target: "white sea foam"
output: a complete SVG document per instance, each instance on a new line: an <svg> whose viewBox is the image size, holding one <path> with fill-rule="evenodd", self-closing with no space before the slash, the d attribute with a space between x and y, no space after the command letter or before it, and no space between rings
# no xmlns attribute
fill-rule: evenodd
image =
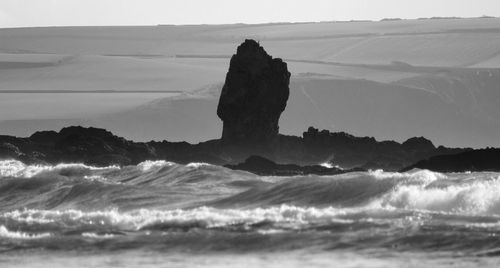
<svg viewBox="0 0 500 268"><path fill-rule="evenodd" d="M112 234L100 234L89 232L84 232L86 233L82 233L83 238L84 237L100 239L108 239L113 238L116 236Z"/></svg>
<svg viewBox="0 0 500 268"><path fill-rule="evenodd" d="M416 182L421 181L421 182L430 183L442 179L448 178L448 176L442 173L425 170L415 170L408 172L401 173L399 172L388 172L381 170L376 170L374 171L369 171L368 173L375 178L380 179L392 179L390 178L399 179L406 179L410 181Z"/></svg>
<svg viewBox="0 0 500 268"><path fill-rule="evenodd" d="M162 160L150 161L152 160L147 160L142 162L137 165L142 171L148 171L154 168L159 168L167 166L171 166L175 165L175 163Z"/></svg>
<svg viewBox="0 0 500 268"><path fill-rule="evenodd" d="M204 166L211 166L211 164L199 162L193 162L188 164L187 163L186 167L194 168L198 168Z"/></svg>
<svg viewBox="0 0 500 268"><path fill-rule="evenodd" d="M13 231L8 230L5 226L1 225L0 226L0 237L10 238L15 239L36 239L45 238L51 236L51 234L49 233L32 234L23 232Z"/></svg>
<svg viewBox="0 0 500 268"><path fill-rule="evenodd" d="M22 170L26 168L26 167L22 162L14 160L2 160L4 161L0 161L0 176L3 177L10 177L15 176L21 172Z"/></svg>
<svg viewBox="0 0 500 268"><path fill-rule="evenodd" d="M90 166L82 164L68 164L64 163L53 166L47 165L26 165L20 161L14 160L2 160L0 163L0 177L11 177L26 178L30 178L44 172L73 169L76 170L87 170L91 171L106 170L110 170L121 169L117 166L99 167Z"/></svg>
<svg viewBox="0 0 500 268"><path fill-rule="evenodd" d="M320 166L331 169L334 168L336 168L342 170L344 169L338 165L335 165L330 162L324 162L326 163L321 163Z"/></svg>
<svg viewBox="0 0 500 268"><path fill-rule="evenodd" d="M470 215L500 215L500 178L496 176L491 176L483 175L482 177L473 179L465 179L451 178L439 173L427 171L419 171L408 176L406 180L401 181L390 191L374 201L382 207L390 207L406 209L426 210L440 212L446 212ZM441 184L434 183L443 179L448 179Z"/></svg>
<svg viewBox="0 0 500 268"><path fill-rule="evenodd" d="M52 210L28 210L14 211L0 214L0 218L8 219L22 223L33 224L60 224L68 226L77 225L111 225L123 229L138 230L147 226L159 224L184 224L198 222L209 228L221 227L238 224L250 225L261 222L269 222L294 228L313 222L346 222L346 220L337 217L354 211L347 209L339 209L331 207L327 208L307 208L285 205L268 208L260 208L243 210L241 209L220 209L208 207L202 207L186 210L179 209L171 210L152 210L144 209L128 212L118 212L117 210L86 212L75 210L56 211Z"/></svg>

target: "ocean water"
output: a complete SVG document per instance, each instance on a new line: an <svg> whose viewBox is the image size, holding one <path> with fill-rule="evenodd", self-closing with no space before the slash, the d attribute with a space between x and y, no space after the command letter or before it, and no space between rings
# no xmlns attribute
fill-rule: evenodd
<svg viewBox="0 0 500 268"><path fill-rule="evenodd" d="M182 165L164 161L147 161L135 166L98 168L79 164L61 164L54 166L31 166L15 160L2 160L0 164L0 267L275 267L499 267L500 260L500 173L439 173L417 169L406 173L394 173L381 171L359 172L332 176L266 177L202 163Z"/></svg>

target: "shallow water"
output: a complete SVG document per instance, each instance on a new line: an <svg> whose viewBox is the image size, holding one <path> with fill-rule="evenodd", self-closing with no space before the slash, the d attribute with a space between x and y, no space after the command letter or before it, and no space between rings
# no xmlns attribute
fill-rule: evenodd
<svg viewBox="0 0 500 268"><path fill-rule="evenodd" d="M0 161L0 266L5 267L121 266L129 267L166 265L170 267L231 266L256 267L297 266L376 267L442 267L499 266L500 259L500 173L437 173L425 170L414 170L407 173L394 173L379 171L359 172L333 176L265 177L201 163L182 165L164 161L146 161L136 166L99 168L76 164L62 164L55 166L29 166L14 160Z"/></svg>

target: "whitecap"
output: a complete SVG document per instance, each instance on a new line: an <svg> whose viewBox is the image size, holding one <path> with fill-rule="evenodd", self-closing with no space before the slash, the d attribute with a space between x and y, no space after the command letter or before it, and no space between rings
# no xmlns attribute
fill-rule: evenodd
<svg viewBox="0 0 500 268"><path fill-rule="evenodd" d="M83 237L99 239L108 239L113 238L116 236L112 234L99 234L90 232L86 232L81 234Z"/></svg>
<svg viewBox="0 0 500 268"><path fill-rule="evenodd" d="M159 168L167 166L171 166L175 165L175 163L166 161L164 160L157 160L153 161L151 160L147 160L138 164L137 167L139 167L143 172L149 171L154 168Z"/></svg>
<svg viewBox="0 0 500 268"><path fill-rule="evenodd" d="M65 226L90 225L110 226L117 227L123 230L139 230L148 226L173 224L177 225L190 224L197 222L208 228L224 227L234 225L250 225L262 222L269 222L279 226L290 228L299 228L312 222L336 222L340 223L347 222L338 217L357 211L356 209L343 209L330 207L326 208L300 207L289 205L283 205L267 208L243 209L221 209L210 207L201 207L190 209L158 210L141 209L127 212L120 212L116 210L86 212L78 210L38 210L34 209L18 210L0 214L0 218L7 219L21 223L34 224L60 224Z"/></svg>
<svg viewBox="0 0 500 268"><path fill-rule="evenodd" d="M193 168L197 168L205 166L211 166L211 164L199 162L193 162L188 164L187 163L186 167Z"/></svg>
<svg viewBox="0 0 500 268"><path fill-rule="evenodd" d="M52 235L49 233L44 233L36 234L23 232L13 231L8 230L5 226L1 225L0 226L0 237L10 238L15 239L37 239L49 237Z"/></svg>
<svg viewBox="0 0 500 268"><path fill-rule="evenodd" d="M466 180L450 179L447 183L436 185L432 184L433 180L438 178L428 178L421 181L421 183L416 184L402 181L393 189L374 202L383 207L390 207L414 210L424 210L442 212L448 212L469 215L500 215L500 179L497 177L484 177L473 180Z"/></svg>
<svg viewBox="0 0 500 268"><path fill-rule="evenodd" d="M95 171L114 170L121 168L117 166L100 167L90 166L82 164L76 163L62 163L54 166L48 165L27 165L19 161L15 160L2 160L0 163L0 177L31 178L43 172L57 171L64 170L84 170Z"/></svg>
<svg viewBox="0 0 500 268"><path fill-rule="evenodd" d="M325 163L321 163L320 166L330 169L331 169L335 168L340 170L344 170L341 166L337 165L332 164L334 163L328 162L323 162Z"/></svg>

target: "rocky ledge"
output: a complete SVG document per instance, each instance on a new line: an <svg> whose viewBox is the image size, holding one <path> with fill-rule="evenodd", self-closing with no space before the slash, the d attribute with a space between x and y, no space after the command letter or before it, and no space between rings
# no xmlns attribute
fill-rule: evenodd
<svg viewBox="0 0 500 268"><path fill-rule="evenodd" d="M287 176L308 175L312 174L319 175L334 175L351 172L358 171L365 171L364 169L360 168L346 170L336 167L327 167L322 165L302 166L297 165L293 164L277 164L270 160L263 157L257 156L251 156L244 162L240 164L234 165L225 165L230 169L247 171L258 175L265 176Z"/></svg>
<svg viewBox="0 0 500 268"><path fill-rule="evenodd" d="M484 149L479 149L451 155L438 155L425 160L419 161L419 162L402 170L405 171L416 168L421 169L426 169L439 172L466 172L491 171L500 172L500 149L496 148L488 148Z"/></svg>
<svg viewBox="0 0 500 268"><path fill-rule="evenodd" d="M418 168L444 172L483 171L500 171L500 149L491 148L478 150L455 148L435 147L424 138L413 138L411 142L399 143L392 141L380 141L367 137L355 137L345 133L332 133L311 128L301 137L279 135L276 144L277 148L253 157L255 150L243 149L235 151L222 145L220 140L213 140L197 144L191 144L184 142L153 141L144 143L127 140L103 129L74 126L65 128L58 132L52 131L37 132L26 138L7 136L0 136L0 159L15 159L30 164L53 164L73 162L98 166L121 165L132 165L147 160L162 159L180 163L203 162L219 165L225 165L230 168L244 170L263 175L305 175L309 174L330 175L365 169L382 169L394 171ZM327 163L343 168L328 168L319 164Z"/></svg>

